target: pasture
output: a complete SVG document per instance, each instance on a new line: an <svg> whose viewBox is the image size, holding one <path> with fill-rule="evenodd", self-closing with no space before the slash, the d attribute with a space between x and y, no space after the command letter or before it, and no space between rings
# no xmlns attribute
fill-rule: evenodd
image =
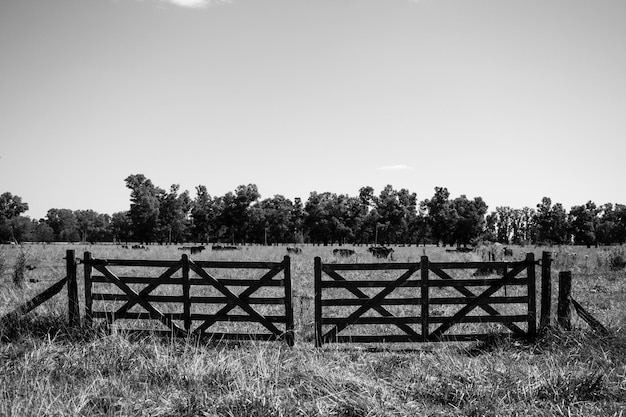
<svg viewBox="0 0 626 417"><path fill-rule="evenodd" d="M571 333L554 329L532 344L503 338L485 343L400 344L335 344L314 348L313 259L318 255L324 263L381 262L363 247L342 246L357 253L347 257L332 255L336 247L300 246L303 252L290 254L296 344L292 349L282 342L213 343L189 339L170 339L147 335L137 337L125 332L123 323L107 334L67 327L67 293L63 292L0 331L0 415L301 416L370 416L455 415L464 416L541 415L620 416L626 413L626 270L613 268L614 261L625 252L619 248L552 247L513 247L513 257L520 260L530 251L539 260L544 249L553 252L553 295L557 290L558 271L571 270L573 275L573 296L612 332L608 337L592 333L585 323L575 318ZM34 245L0 247L0 317L65 276L65 250L74 249L78 258L86 251L100 259L180 259L178 246L152 246L135 250L109 245ZM247 246L227 251L204 250L191 256L195 260L280 262L287 253L285 246ZM393 262L418 262L424 254L432 261L486 261L482 252L447 252L443 247L394 247ZM12 283L13 270L22 253L24 283L21 288ZM79 294L83 294L83 275L79 264L78 273Z"/></svg>

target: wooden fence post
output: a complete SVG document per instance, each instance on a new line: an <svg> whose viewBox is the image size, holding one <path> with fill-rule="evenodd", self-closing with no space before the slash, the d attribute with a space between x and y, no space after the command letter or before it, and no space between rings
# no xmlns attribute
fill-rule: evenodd
<svg viewBox="0 0 626 417"><path fill-rule="evenodd" d="M526 257L528 280L528 336L531 338L535 337L537 332L536 327L536 283L535 262L533 253L528 253Z"/></svg>
<svg viewBox="0 0 626 417"><path fill-rule="evenodd" d="M285 338L287 343L290 347L294 346L295 339L294 336L294 329L295 331L293 312L292 296L291 273L290 268L291 268L289 256L285 256L283 264L284 269L285 291L285 304L286 326L286 333Z"/></svg>
<svg viewBox="0 0 626 417"><path fill-rule="evenodd" d="M321 304L322 298L322 274L321 257L314 257L314 290L315 294L314 305L314 312L315 334L315 347L321 347L323 343L322 336L322 308Z"/></svg>
<svg viewBox="0 0 626 417"><path fill-rule="evenodd" d="M551 252L544 251L542 254L541 273L542 284L541 289L541 303L540 326L540 332L542 332L550 325L551 319L551 300L552 296L551 275L551 270L552 256Z"/></svg>
<svg viewBox="0 0 626 417"><path fill-rule="evenodd" d="M85 327L91 327L93 323L93 317L92 310L93 306L92 291L92 283L91 279L92 273L91 254L90 252L84 252L83 264L84 266L84 282L85 304Z"/></svg>
<svg viewBox="0 0 626 417"><path fill-rule="evenodd" d="M76 327L80 325L80 318L79 305L77 281L77 266L75 258L75 250L66 250L66 267L68 291L68 319L70 327Z"/></svg>
<svg viewBox="0 0 626 417"><path fill-rule="evenodd" d="M189 272L190 268L189 263L189 259L187 254L183 254L181 259L182 267L182 278L183 304L183 314L184 328L187 333L189 333L191 326L191 306L190 291Z"/></svg>
<svg viewBox="0 0 626 417"><path fill-rule="evenodd" d="M429 332L429 281L428 283L429 275L429 261L427 256L422 256L420 261L421 275L421 313L422 341L427 343Z"/></svg>
<svg viewBox="0 0 626 417"><path fill-rule="evenodd" d="M559 273L559 291L557 313L557 318L558 324L566 330L571 330L571 278L571 271L563 271Z"/></svg>

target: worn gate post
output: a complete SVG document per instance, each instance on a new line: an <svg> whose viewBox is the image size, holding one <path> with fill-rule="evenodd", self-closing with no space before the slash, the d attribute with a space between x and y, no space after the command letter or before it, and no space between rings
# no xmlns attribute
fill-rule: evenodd
<svg viewBox="0 0 626 417"><path fill-rule="evenodd" d="M571 330L571 271L563 271L559 273L559 291L557 313L557 318L558 324L566 330Z"/></svg>
<svg viewBox="0 0 626 417"><path fill-rule="evenodd" d="M536 326L537 328L536 318L536 283L535 262L533 253L527 253L526 258L528 282L527 286L528 296L528 336L531 338L535 337L537 333Z"/></svg>
<svg viewBox="0 0 626 417"><path fill-rule="evenodd" d="M285 293L285 303L286 325L286 330L285 339L289 347L295 346L294 345L295 340L294 329L295 331L293 312L292 294L291 273L291 265L289 256L284 256L283 267L284 267Z"/></svg>
<svg viewBox="0 0 626 417"><path fill-rule="evenodd" d="M427 256L422 256L420 261L421 277L421 312L422 342L427 342L429 334L429 260Z"/></svg>
<svg viewBox="0 0 626 417"><path fill-rule="evenodd" d="M550 325L551 317L551 301L552 297L551 274L551 268L552 256L551 252L544 251L542 254L541 273L541 278L542 282L541 287L541 302L540 325L540 332L542 332Z"/></svg>
<svg viewBox="0 0 626 417"><path fill-rule="evenodd" d="M92 283L91 279L93 267L91 261L91 253L87 251L88 252L84 252L83 264L84 266L84 282L85 304L85 327L91 327L93 323L93 317L92 310L93 306L92 293Z"/></svg>
<svg viewBox="0 0 626 417"><path fill-rule="evenodd" d="M68 319L70 327L76 327L80 325L80 318L79 305L77 281L77 266L75 258L75 250L66 250L66 267L68 291Z"/></svg>
<svg viewBox="0 0 626 417"><path fill-rule="evenodd" d="M314 305L314 314L315 336L315 347L321 347L323 343L322 336L322 308L321 304L322 298L322 282L321 259L320 257L314 257L314 290L315 294Z"/></svg>
<svg viewBox="0 0 626 417"><path fill-rule="evenodd" d="M184 328L187 333L190 331L192 322L191 319L191 309L190 288L189 273L190 267L189 262L189 258L187 254L183 254L181 259L182 273L182 278L183 306L183 316Z"/></svg>

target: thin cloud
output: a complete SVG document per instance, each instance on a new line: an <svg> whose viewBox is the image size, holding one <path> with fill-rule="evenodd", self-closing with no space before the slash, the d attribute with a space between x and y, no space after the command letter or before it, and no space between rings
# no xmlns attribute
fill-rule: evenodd
<svg viewBox="0 0 626 417"><path fill-rule="evenodd" d="M161 0L162 2L171 4L182 7L199 9L224 4L231 3L231 0Z"/></svg>
<svg viewBox="0 0 626 417"><path fill-rule="evenodd" d="M404 164L395 164L397 165L383 166L377 168L378 170L395 171L401 171L412 170L413 168Z"/></svg>

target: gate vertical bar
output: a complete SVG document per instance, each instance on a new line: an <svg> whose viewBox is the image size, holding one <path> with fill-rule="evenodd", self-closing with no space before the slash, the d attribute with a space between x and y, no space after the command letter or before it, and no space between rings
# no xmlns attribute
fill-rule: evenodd
<svg viewBox="0 0 626 417"><path fill-rule="evenodd" d="M540 332L542 332L550 325L551 319L551 301L552 297L551 274L551 268L552 256L551 252L544 251L542 254L541 273L541 303L540 326Z"/></svg>
<svg viewBox="0 0 626 417"><path fill-rule="evenodd" d="M286 327L285 339L287 343L290 347L294 346L294 328L293 305L292 301L291 268L290 260L290 256L285 256L283 261L285 289L285 305Z"/></svg>
<svg viewBox="0 0 626 417"><path fill-rule="evenodd" d="M83 264L84 266L84 283L85 305L85 324L87 327L91 327L93 323L92 304L93 306L92 291L92 283L91 279L92 275L91 252L84 252Z"/></svg>
<svg viewBox="0 0 626 417"><path fill-rule="evenodd" d="M322 336L322 307L321 303L322 299L322 272L321 257L314 257L314 289L315 293L314 306L315 338L315 347L321 347L323 343Z"/></svg>
<svg viewBox="0 0 626 417"><path fill-rule="evenodd" d="M536 336L536 279L534 254L529 252L526 256L528 282L527 286L528 296L528 336L532 338Z"/></svg>
<svg viewBox="0 0 626 417"><path fill-rule="evenodd" d="M182 288L184 301L183 310L184 328L187 333L189 333L191 326L191 304L190 293L189 270L190 270L189 263L189 259L187 254L183 254L181 259L182 265Z"/></svg>
<svg viewBox="0 0 626 417"><path fill-rule="evenodd" d="M75 258L75 250L66 250L66 267L67 277L68 299L68 319L70 328L80 325L80 318L77 279L77 266Z"/></svg>
<svg viewBox="0 0 626 417"><path fill-rule="evenodd" d="M421 312L422 342L426 342L428 340L429 332L429 261L427 256L422 256L420 261L421 275Z"/></svg>

